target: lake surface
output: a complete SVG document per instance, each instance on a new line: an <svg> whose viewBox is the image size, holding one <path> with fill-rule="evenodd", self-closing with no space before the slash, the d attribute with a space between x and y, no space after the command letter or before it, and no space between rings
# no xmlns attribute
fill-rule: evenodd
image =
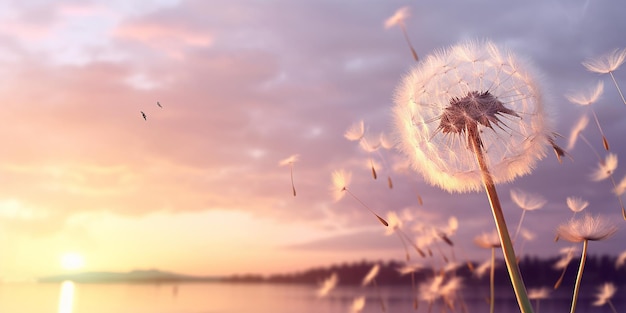
<svg viewBox="0 0 626 313"><path fill-rule="evenodd" d="M378 293L373 286L363 287L337 287L326 298L317 298L315 286L299 285L206 283L149 285L151 284L77 284L66 282L62 284L10 283L0 285L0 313L218 313L241 313L245 312L264 313L342 313L349 312L354 298L365 294L367 300L363 312L382 312L380 298L382 297L387 312L394 313L414 312L410 286L381 287ZM569 304L571 297L568 290L563 288L549 299L541 300L539 312L569 312ZM489 290L485 289L465 291L462 297L468 312L488 313L489 307L485 300ZM590 290L590 294L582 295L577 308L578 313L611 312L608 306L600 307L591 306L594 290ZM516 302L509 294L496 300L496 313L510 313L519 312ZM622 301L626 286L618 288L617 296L622 295L621 299L613 299L618 312L626 312L626 302ZM428 312L428 305L421 301L417 312ZM431 312L442 312L441 304L435 304ZM464 312L459 301L456 312Z"/></svg>

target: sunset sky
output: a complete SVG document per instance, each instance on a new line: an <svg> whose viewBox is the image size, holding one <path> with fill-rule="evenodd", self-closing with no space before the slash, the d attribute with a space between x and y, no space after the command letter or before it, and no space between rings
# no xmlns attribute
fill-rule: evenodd
<svg viewBox="0 0 626 313"><path fill-rule="evenodd" d="M618 48L626 48L624 5L615 1L543 0L508 2L496 1L302 0L187 0L108 1L103 0L0 1L0 144L0 279L13 280L68 272L60 261L70 252L83 258L82 271L124 271L155 268L188 274L223 275L247 272L264 274L300 270L313 266L365 259L402 259L405 253L397 236L385 236L385 230L359 202L348 196L335 203L331 191L331 172L342 169L352 172L351 192L383 217L390 211L411 212L417 222L445 227L450 216L459 218L459 231L453 236L460 256L481 261L490 253L473 245L472 238L494 228L485 193L450 194L428 184L414 171L392 171L405 158L393 149L370 154L342 135L353 124L363 119L368 137L392 131L393 94L400 79L415 63L399 27L385 28L383 23L399 9L408 5L411 15L405 22L408 35L421 58L435 50L468 39L490 39L530 61L540 72L545 104L553 117L563 147L576 120L589 109L570 103L563 95L593 87L600 80L604 81L604 95L593 105L615 155L626 157L626 108L609 76L588 72L580 62ZM557 256L559 249L572 244L554 241L555 228L573 215L564 202L567 196L580 196L591 203L586 211L607 216L622 227L612 239L590 244L590 253L619 253L626 250L626 230L610 181L592 182L589 177L599 163L592 149L580 141L560 165L551 152L530 175L498 187L510 229L515 227L523 211L512 203L509 191L513 187L544 196L549 201L542 209L526 213L524 224L538 238L525 244L524 253L541 256ZM604 159L600 136L593 120L583 133ZM289 167L278 163L294 154L300 155L292 170L297 196L292 195ZM617 82L626 87L625 67L614 71ZM379 179L372 179L368 159L376 161ZM616 183L626 175L623 165L616 170ZM393 179L394 189L387 188L387 176Z"/></svg>

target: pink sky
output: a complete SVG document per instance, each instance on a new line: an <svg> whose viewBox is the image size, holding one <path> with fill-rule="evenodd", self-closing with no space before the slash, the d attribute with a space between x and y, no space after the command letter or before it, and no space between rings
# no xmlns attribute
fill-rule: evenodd
<svg viewBox="0 0 626 313"><path fill-rule="evenodd" d="M126 270L156 268L191 274L273 273L360 259L400 259L405 255L397 238L384 236L385 230L352 198L334 202L330 191L332 171L344 168L353 171L352 191L383 216L390 211L409 211L422 222L444 226L451 215L460 217L459 237L468 257L480 259L488 255L471 245L471 238L493 227L484 193L450 195L426 184L417 173L395 173L389 168L403 158L393 151L385 151L379 167L380 179L372 180L368 168L368 155L342 135L353 123L364 119L369 135L390 131L392 96L397 83L413 62L399 28L384 29L383 24L405 1L362 2L304 1L198 1L150 0L135 6L126 1L59 1L5 3L0 8L0 91L2 98L0 141L4 147L0 164L0 278L15 279L63 272L59 259L68 252L77 252L85 258L84 270ZM514 10L489 1L466 4L468 8L449 9L450 3L429 1L421 6L409 4L412 13L406 27L420 55L467 38L490 38L526 55L544 71L552 110L558 114L557 130L566 136L582 109L564 101L563 94L606 78L585 71L580 61L626 44L618 26L626 27L620 16L608 15L618 4L533 1ZM556 226L571 216L565 204L565 196L577 195L590 199L592 212L618 216L618 205L608 182L592 183L587 178L596 165L595 155L580 145L561 166L551 156L540 162L535 174L500 189L513 228L522 212L511 203L508 190L514 186L543 195L550 201L543 210L528 213L524 224L548 241L527 243L526 249L540 255L555 255L566 243L550 243ZM622 150L626 111L610 81L606 80L604 100L595 107L617 154ZM292 197L288 167L279 167L279 161L295 153L300 156L293 169L298 196ZM623 251L622 231L616 238L591 248L592 252ZM391 190L386 187L386 176L394 177L395 187ZM423 196L424 205L417 204L415 189ZM596 138L595 128L590 126L588 138ZM626 73L616 72L618 80L625 82ZM482 11L475 15L462 13L468 10ZM625 173L618 168L617 180Z"/></svg>

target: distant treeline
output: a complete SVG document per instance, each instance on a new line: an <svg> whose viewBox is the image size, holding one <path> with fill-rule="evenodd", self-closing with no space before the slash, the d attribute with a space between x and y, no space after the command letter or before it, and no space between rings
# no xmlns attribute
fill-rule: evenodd
<svg viewBox="0 0 626 313"><path fill-rule="evenodd" d="M304 271L287 274L278 274L266 276L253 274L235 275L222 278L222 282L263 283L304 284L319 284L335 272L339 279L339 285L360 285L363 279L376 263L381 267L375 279L378 285L410 285L412 280L410 274L401 275L398 269L404 266L405 262L393 261L365 261L346 263L309 269ZM582 283L584 285L598 285L608 281L619 285L626 284L626 266L617 269L615 265L616 257L604 255L600 256L591 256L587 257ZM520 260L519 266L527 288L549 286L553 286L562 273L562 269L554 269L554 265L560 258L541 259L536 257L527 256ZM476 262L463 263L450 273L462 277L465 286L479 285L484 286L489 284L489 270L480 278L476 277L473 269L479 266ZM495 272L495 285L510 285L509 276L503 260L498 260ZM573 258L568 266L562 284L566 286L574 284L580 258ZM417 283L431 279L434 269L425 267L415 272L414 277Z"/></svg>

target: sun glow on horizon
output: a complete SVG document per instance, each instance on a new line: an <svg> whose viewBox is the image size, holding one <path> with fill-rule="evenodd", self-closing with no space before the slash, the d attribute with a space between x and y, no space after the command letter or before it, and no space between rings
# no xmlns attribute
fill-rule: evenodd
<svg viewBox="0 0 626 313"><path fill-rule="evenodd" d="M62 268L66 270L75 270L80 269L84 267L85 263L84 257L80 254L76 252L69 252L62 255L60 260Z"/></svg>

